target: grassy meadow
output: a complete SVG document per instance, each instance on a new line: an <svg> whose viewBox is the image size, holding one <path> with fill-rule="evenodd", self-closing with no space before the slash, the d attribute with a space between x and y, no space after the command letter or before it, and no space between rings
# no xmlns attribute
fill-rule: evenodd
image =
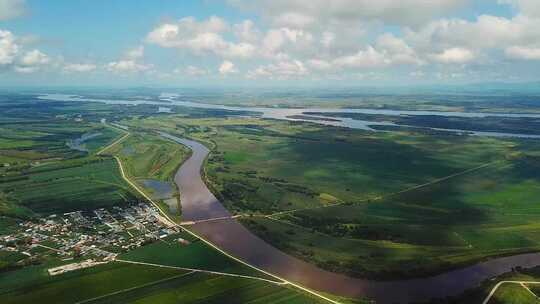
<svg viewBox="0 0 540 304"><path fill-rule="evenodd" d="M175 174L180 166L189 155L189 151L182 146L165 139L160 136L150 132L131 131L129 136L106 152L116 156L121 160L127 175L155 200L164 207L163 210L169 210L170 215L177 218L181 213L181 209L178 191L174 179ZM164 191L156 188L168 190ZM174 206L169 206L169 204L174 204Z"/></svg>
<svg viewBox="0 0 540 304"><path fill-rule="evenodd" d="M295 123L245 118L209 119L171 118L167 120L143 119L129 122L145 128L158 128L200 140L213 149L205 169L209 186L232 212L249 216L243 218L244 223L263 238L287 252L332 271L343 272L353 276L386 279L429 275L491 257L540 250L539 227L536 222L540 212L537 202L540 194L540 166L539 143L535 141L399 132L369 132L323 127L308 123Z"/></svg>

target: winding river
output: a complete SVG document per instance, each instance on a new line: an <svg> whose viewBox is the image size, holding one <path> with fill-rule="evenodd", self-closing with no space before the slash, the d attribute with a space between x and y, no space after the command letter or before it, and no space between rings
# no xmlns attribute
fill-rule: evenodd
<svg viewBox="0 0 540 304"><path fill-rule="evenodd" d="M532 267L540 264L540 253L524 254L492 259L472 266L425 278L383 282L353 278L326 271L282 252L256 236L233 218L215 221L198 223L192 226L192 230L228 253L250 264L274 274L312 289L350 297L367 297L381 303L406 303L458 295L467 289L478 285L484 280L509 271L514 267ZM175 176L175 181L180 190L183 216L184 221L197 221L214 218L227 217L231 215L207 187L201 176L201 169L210 150L200 143L161 132L162 136L188 147L193 151L192 155L180 168Z"/></svg>
<svg viewBox="0 0 540 304"><path fill-rule="evenodd" d="M256 236L234 219L195 223L192 227L194 231L226 252L250 264L274 274L312 289L349 297L366 297L375 300L379 303L407 303L458 295L467 289L476 286L485 280L509 271L515 267L531 267L540 265L540 253L523 254L492 259L464 268L443 273L432 277L384 282L353 278L326 271L282 252ZM227 217L231 215L209 190L201 177L201 169L210 150L200 143L161 132L162 136L186 146L193 151L192 155L180 168L174 177L180 192L183 216L183 221L197 221L216 218ZM267 118L294 120L290 116L301 115L305 112L338 112L395 115L434 115L479 118L488 116L507 117L527 117L540 118L540 114L516 114L453 112L407 111L356 109L287 109L231 107L179 101L171 99L169 104L200 108L258 112ZM73 95L42 95L40 99L68 101L93 101L117 104L163 104L162 102L145 100L140 101L91 99L84 98ZM342 119L338 121L316 121L317 123L361 129L367 129L375 123ZM478 132L472 135L512 137L540 138L538 135L496 133L487 132Z"/></svg>

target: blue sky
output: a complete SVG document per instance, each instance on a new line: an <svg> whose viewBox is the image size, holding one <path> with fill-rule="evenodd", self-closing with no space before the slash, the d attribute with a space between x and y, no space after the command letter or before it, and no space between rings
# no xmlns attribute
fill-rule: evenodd
<svg viewBox="0 0 540 304"><path fill-rule="evenodd" d="M401 1L377 0L229 0L183 1L65 0L46 1L34 0L0 0L0 80L3 86L92 85L129 86L135 85L166 86L231 85L257 86L264 84L308 85L329 84L371 85L446 84L491 81L521 82L540 80L540 0L405 0Z"/></svg>

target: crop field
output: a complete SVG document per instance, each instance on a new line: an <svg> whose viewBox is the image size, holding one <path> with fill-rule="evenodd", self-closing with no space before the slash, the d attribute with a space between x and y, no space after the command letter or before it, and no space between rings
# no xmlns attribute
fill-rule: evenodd
<svg viewBox="0 0 540 304"><path fill-rule="evenodd" d="M184 303L223 303L224 298L236 303L240 299L248 303L319 303L318 300L296 290L266 282L251 279L191 272L177 269L115 262L51 277L46 272L46 268L55 264L31 266L15 271L0 273L0 302L7 303L69 303L92 300L88 303L158 303L176 303L180 300ZM157 243L143 247L130 254L122 256L123 259L137 258L141 260L160 263L171 266L194 267L201 266L218 271L231 271L242 274L255 275L254 271L249 270L205 246L201 246L199 241L185 247L162 245L166 243ZM159 255L149 255L149 251L157 254L160 250L165 255L162 260Z"/></svg>
<svg viewBox="0 0 540 304"><path fill-rule="evenodd" d="M180 118L156 121L150 118L136 123L141 126L155 126L200 140L214 149L205 168L209 185L229 209L239 214L254 214L243 222L263 238L289 253L333 271L344 272L353 276L386 279L429 275L478 261L487 257L540 250L539 227L535 221L540 214L537 202L540 192L538 142L534 141L426 134L409 132L383 132L379 133L325 128L309 123L293 123L254 119L190 119ZM270 218L262 217L276 213Z"/></svg>
<svg viewBox="0 0 540 304"><path fill-rule="evenodd" d="M180 166L188 156L189 152L183 146L176 144L150 132L139 132L135 131L130 133L129 137L120 142L109 150L107 152L120 158L122 162L127 175L131 178L154 199L164 207L164 210L168 210L171 216L178 216L181 212L177 188L174 182L174 177L176 172Z"/></svg>
<svg viewBox="0 0 540 304"><path fill-rule="evenodd" d="M188 155L188 151L182 146L166 140L159 136L147 133L134 133L128 138L116 146L108 152L119 156L122 161L126 164L127 173L135 179L156 179L162 181L171 181L178 168Z"/></svg>
<svg viewBox="0 0 540 304"><path fill-rule="evenodd" d="M502 161L486 168L431 185L388 197L379 201L301 211L290 214L274 216L272 220L255 218L247 222L259 233L273 240L276 245L329 269L346 272L351 275L384 278L395 276L414 276L431 274L490 256L521 252L535 251L540 248L539 227L536 220L540 214L537 198L540 194L540 181L532 176L524 177L537 168L528 160L521 159L512 162Z"/></svg>
<svg viewBox="0 0 540 304"><path fill-rule="evenodd" d="M4 288L0 294L0 302L5 303L74 303L123 289L135 287L140 285L175 276L183 273L183 271L171 269L157 269L149 266L120 264L114 263L72 272L66 274L48 278L48 274L37 275L33 278L29 278L18 282L18 284L8 288Z"/></svg>
<svg viewBox="0 0 540 304"><path fill-rule="evenodd" d="M203 242L186 233L181 233L168 237L162 241L147 245L137 249L121 255L120 258L126 260L171 266L223 272L262 277L267 279L271 278L253 269L238 263L214 250ZM191 242L189 245L180 244L177 240L180 237Z"/></svg>
<svg viewBox="0 0 540 304"><path fill-rule="evenodd" d="M269 283L242 278L225 277L198 273L178 278L160 284L138 289L115 296L108 297L91 303L135 303L139 304L148 303L161 303L165 304L182 303L267 303L287 303L300 304L325 303L317 299L289 288L274 285Z"/></svg>
<svg viewBox="0 0 540 304"><path fill-rule="evenodd" d="M17 208L23 208L30 213L41 213L45 214L78 210L89 210L119 204L124 204L136 198L120 175L116 162L110 159L88 158L90 159L76 160L44 166L34 167L19 176L11 177L0 184L0 191L6 194L9 201L16 202Z"/></svg>
<svg viewBox="0 0 540 304"><path fill-rule="evenodd" d="M452 304L472 304L483 303L499 282L504 281L513 281L514 283L505 282L499 285L487 303L488 304L535 304L540 303L538 296L540 292L540 284L526 282L540 282L540 269L536 267L528 269L517 269L494 278L490 280L487 280L480 285L467 291L463 294L456 297L448 298L445 303ZM430 303L441 303L434 301ZM518 282L524 282L522 285Z"/></svg>

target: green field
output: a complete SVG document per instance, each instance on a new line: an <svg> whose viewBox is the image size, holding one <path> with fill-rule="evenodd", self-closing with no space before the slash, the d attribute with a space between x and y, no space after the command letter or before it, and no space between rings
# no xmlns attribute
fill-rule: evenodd
<svg viewBox="0 0 540 304"><path fill-rule="evenodd" d="M47 274L46 269L61 263L52 261L46 264L31 266L18 270L0 273L0 303L72 303L94 299L88 303L165 303L221 303L225 302L238 303L320 303L317 299L290 288L278 286L268 282L251 279L192 272L185 270L116 262L51 277ZM179 267L197 268L255 276L260 276L257 272L239 264L218 253L202 243L182 234L181 236L194 241L189 246L174 244L171 239L145 246L121 256L122 259L146 262Z"/></svg>
<svg viewBox="0 0 540 304"><path fill-rule="evenodd" d="M141 127L159 128L194 138L206 143L213 149L205 170L211 188L229 209L239 214L254 214L244 221L252 230L284 251L328 269L354 276L386 279L429 275L484 259L488 257L540 250L540 226L536 223L540 210L536 203L540 193L540 145L535 141L440 135L405 132L377 133L322 127L312 124L283 122L255 119L191 119L178 117L167 120L144 119L128 122ZM276 213L271 220L260 216ZM281 211L294 211L285 215ZM432 182L422 187L414 187Z"/></svg>
<svg viewBox="0 0 540 304"><path fill-rule="evenodd" d="M119 295L106 298L100 301L96 301L91 303L161 303L165 304L174 303L270 303L290 303L297 304L326 303L319 300L286 287L282 287L264 282L240 278L233 278L203 274L195 274L182 277L162 283L157 285L139 289Z"/></svg>
<svg viewBox="0 0 540 304"><path fill-rule="evenodd" d="M170 269L139 265L115 263L77 271L51 278L27 279L9 287L0 289L0 302L5 303L72 303L94 299L87 303L179 303L245 303L322 303L316 299L295 290L265 282L242 278L235 278Z"/></svg>
<svg viewBox="0 0 540 304"><path fill-rule="evenodd" d="M178 267L190 268L239 274L261 277L268 279L273 279L251 268L238 263L213 249L200 240L186 233L181 233L169 237L161 241L133 250L121 255L119 258L125 260ZM181 244L176 240L180 237L191 242L188 246Z"/></svg>
<svg viewBox="0 0 540 304"><path fill-rule="evenodd" d="M184 147L164 139L160 136L149 133L140 133L134 132L128 138L106 152L113 154L118 155L124 164L127 172L130 176L136 179L154 179L162 181L171 181L179 166L187 157L189 153Z"/></svg>
<svg viewBox="0 0 540 304"><path fill-rule="evenodd" d="M113 159L90 158L80 159L31 168L18 176L6 178L0 185L0 190L15 208L7 210L7 214L18 214L31 215L35 213L41 213L46 214L79 210L87 210L127 203L136 199L129 186L120 175L117 164Z"/></svg>
<svg viewBox="0 0 540 304"><path fill-rule="evenodd" d="M536 267L529 269L514 269L513 271L485 281L479 286L472 288L461 295L449 298L443 303L452 304L475 304L482 303L498 283L502 281L529 282L540 282L540 269ZM536 304L540 303L540 299L538 296L540 293L540 284L526 283L522 285L519 283L510 283L506 282L499 285L487 304ZM439 301L433 301L428 304L442 303ZM529 289L528 291L525 287ZM532 293L536 295L535 297Z"/></svg>
<svg viewBox="0 0 540 304"><path fill-rule="evenodd" d="M181 213L178 191L174 180L174 176L179 167L189 155L189 151L182 146L174 143L150 132L145 132L131 131L128 137L106 151L108 153L117 156L123 164L126 174L157 202L161 205L163 210L168 210L171 216L178 217Z"/></svg>

